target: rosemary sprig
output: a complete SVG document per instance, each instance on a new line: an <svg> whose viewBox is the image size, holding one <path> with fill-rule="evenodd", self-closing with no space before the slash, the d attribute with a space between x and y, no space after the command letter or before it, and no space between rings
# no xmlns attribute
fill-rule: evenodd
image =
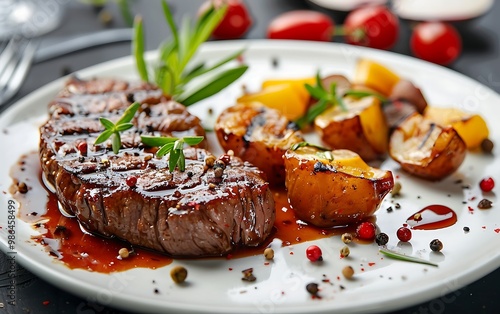
<svg viewBox="0 0 500 314"><path fill-rule="evenodd" d="M316 82L315 87L309 84L305 84L305 87L311 96L318 100L318 101L307 110L306 114L294 122L302 129L305 126L313 122L315 118L329 108L336 105L340 106L343 111L347 111L347 108L341 97L337 95L336 84L332 83L329 87L329 91L326 90L323 85L318 71L316 78Z"/></svg>
<svg viewBox="0 0 500 314"><path fill-rule="evenodd" d="M433 266L438 267L438 264L422 259L415 257L409 256L384 248L380 248L379 251L383 254L389 257L400 260L417 263L429 265Z"/></svg>
<svg viewBox="0 0 500 314"><path fill-rule="evenodd" d="M133 124L130 122L133 118L140 105L139 103L135 102L128 107L118 121L114 123L110 120L106 118L102 117L99 118L101 123L105 128L105 129L95 140L94 144L97 145L102 143L112 136L112 149L116 155L121 147L121 140L120 133L133 127Z"/></svg>
<svg viewBox="0 0 500 314"><path fill-rule="evenodd" d="M192 59L196 54L200 45L207 40L224 16L227 10L227 5L223 5L217 8L211 7L202 14L194 23L187 18L183 20L182 26L178 31L168 4L163 0L162 5L164 16L172 34L172 38L162 43L159 48L158 61L149 66L144 58L144 35L141 17L135 19L134 27L133 52L136 62L136 66L142 80L146 81L153 80L165 93L170 95L176 100L188 106L217 93L231 84L241 76L249 68L245 65L240 65L229 69L221 70L221 67L234 60L241 55L243 51L236 52L210 66L204 63L192 64ZM193 79L203 77L218 70L216 75L212 75L197 87L188 90L187 86ZM153 76L148 72L153 69Z"/></svg>
<svg viewBox="0 0 500 314"><path fill-rule="evenodd" d="M182 138L168 137L145 136L141 136L141 141L146 145L152 147L160 147L158 151L156 152L156 156L160 158L167 154L170 154L169 163L169 171L173 172L177 166L182 173L185 169L185 158L183 150L185 144L192 146L199 144L205 138L202 136L187 136Z"/></svg>

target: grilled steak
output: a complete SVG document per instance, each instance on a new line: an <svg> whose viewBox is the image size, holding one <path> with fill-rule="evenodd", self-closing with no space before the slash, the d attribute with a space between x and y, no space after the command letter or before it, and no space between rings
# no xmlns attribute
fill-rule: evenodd
<svg viewBox="0 0 500 314"><path fill-rule="evenodd" d="M140 140L140 135L182 136L191 135L205 135L198 118L192 115L181 105L171 100L155 87L144 83L132 84L120 81L98 79L87 81L72 79L51 104L49 120L41 127L40 156L42 169L48 181L54 185L59 200L64 210L76 216L82 226L92 232L107 236L115 236L137 245L149 248L175 256L213 256L224 255L239 246L255 246L263 242L272 230L275 216L273 199L267 183L261 177L261 171L238 158L225 155L216 164L220 169L205 161L206 157L213 156L203 148L207 144L202 142L198 148L185 148L186 166L184 173L177 170L170 172L168 165L168 155L160 159L154 157L155 148L145 147ZM122 148L116 156L111 150L111 140L95 147L94 140L103 129L99 121L101 115L115 122L133 101L141 102L141 106L133 121L134 128L122 133Z"/></svg>

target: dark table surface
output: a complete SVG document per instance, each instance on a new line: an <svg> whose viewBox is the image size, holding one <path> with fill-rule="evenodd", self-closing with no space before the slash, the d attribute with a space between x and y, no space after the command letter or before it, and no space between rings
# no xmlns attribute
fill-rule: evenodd
<svg viewBox="0 0 500 314"><path fill-rule="evenodd" d="M17 307L7 305L7 278L8 267L5 254L0 252L0 311L10 313L122 313L121 311L93 303L68 293L37 277L18 265ZM464 25L459 25L463 38L464 48L460 58L449 67L476 80L500 93L500 2L496 1L494 5L488 13ZM394 313L497 313L500 308L500 291L497 286L500 281L500 268L487 276L456 291L449 294L436 295L435 299ZM102 62L129 55L131 50L130 42L124 42L81 51L57 59L34 64L28 77L17 96L8 105L37 89L69 72L73 72ZM67 4L64 18L60 27L54 31L42 37L42 47L67 36L75 36L109 28L127 27L113 1L106 5L105 10L109 11L113 19L111 25L104 25L99 18L97 10L81 2L58 1ZM321 9L301 0L253 0L246 1L254 20L253 26L244 38L251 39L265 39L267 25L272 18L282 12L295 9ZM159 1L138 1L132 1L132 10L144 17L147 34L147 50L155 49L167 33ZM186 14L194 15L202 0L170 0L177 22ZM410 54L409 44L410 24L402 21L400 39L392 51L403 54ZM323 11L333 16L340 24L343 15L335 12ZM8 106L0 108L1 113Z"/></svg>

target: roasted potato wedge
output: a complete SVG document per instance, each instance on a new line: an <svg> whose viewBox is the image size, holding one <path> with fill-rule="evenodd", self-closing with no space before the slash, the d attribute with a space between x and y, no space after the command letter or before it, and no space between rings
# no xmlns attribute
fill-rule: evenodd
<svg viewBox="0 0 500 314"><path fill-rule="evenodd" d="M414 113L406 119L395 129L390 138L389 151L390 156L401 165L402 168L409 173L422 178L432 180L438 180L442 179L456 171L462 163L466 154L466 145L455 129L451 126L443 127L425 118L418 113Z"/></svg>
<svg viewBox="0 0 500 314"><path fill-rule="evenodd" d="M247 103L236 105L228 108L219 116L215 126L215 131L219 142L224 150L232 150L236 156L255 165L267 175L267 180L273 185L283 185L285 178L285 173L283 157L286 150L296 143L302 142L304 140L300 131L297 130L295 124L289 122L279 111L267 107L259 103Z"/></svg>
<svg viewBox="0 0 500 314"><path fill-rule="evenodd" d="M455 129L466 144L468 149L474 149L479 147L482 141L488 138L489 134L489 130L485 121L480 115L468 113L455 108L445 108L430 106L425 109L424 117L442 126L446 126L451 125Z"/></svg>
<svg viewBox="0 0 500 314"><path fill-rule="evenodd" d="M285 153L286 185L289 201L298 218L319 227L330 227L349 224L358 222L374 214L383 199L392 189L394 185L392 172L369 167L358 154L348 150L323 151L315 147L305 146L294 150L290 149Z"/></svg>
<svg viewBox="0 0 500 314"><path fill-rule="evenodd" d="M378 98L370 96L358 99L348 97L343 100L349 111L344 111L338 106L328 109L317 117L314 122L315 128L324 144L331 148L352 150L358 154L366 161L370 161L382 156L387 152L388 142L388 127Z"/></svg>

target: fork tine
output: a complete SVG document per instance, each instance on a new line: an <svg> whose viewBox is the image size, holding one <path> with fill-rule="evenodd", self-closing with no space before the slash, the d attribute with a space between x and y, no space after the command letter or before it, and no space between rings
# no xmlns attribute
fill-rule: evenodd
<svg viewBox="0 0 500 314"><path fill-rule="evenodd" d="M10 41L5 50L9 49L6 53L7 55L11 54L11 50L16 52L11 55L2 59L7 63L3 64L0 63L0 67L3 67L3 74L0 70L0 105L1 105L14 96L20 88L29 70L32 63L37 46L37 44L30 40L20 39L22 40L14 41L12 46ZM0 57L4 56L3 52Z"/></svg>
<svg viewBox="0 0 500 314"><path fill-rule="evenodd" d="M6 44L5 48L0 55L0 75L3 73L10 63L10 61L15 55L16 47L18 46L18 42L19 42L17 38L13 38Z"/></svg>

